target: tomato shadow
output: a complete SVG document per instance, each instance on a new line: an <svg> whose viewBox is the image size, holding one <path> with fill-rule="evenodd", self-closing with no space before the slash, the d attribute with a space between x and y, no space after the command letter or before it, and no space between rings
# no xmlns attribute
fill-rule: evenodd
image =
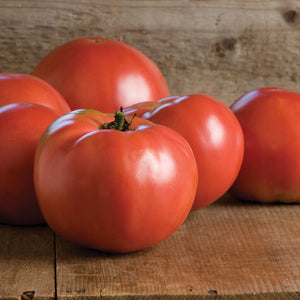
<svg viewBox="0 0 300 300"><path fill-rule="evenodd" d="M116 259L125 258L136 257L140 255L145 255L145 253L151 252L156 245L144 249L128 252L114 252L96 249L86 247L73 242L68 240L61 236L56 234L55 240L56 248L56 254L58 258L66 262L70 257L80 260L84 257L86 259L102 259L100 258L106 259L110 258L111 259Z"/></svg>
<svg viewBox="0 0 300 300"><path fill-rule="evenodd" d="M225 194L217 200L212 204L210 205L225 206L258 206L271 207L276 206L276 207L280 206L284 207L285 206L299 206L300 203L284 203L279 201L275 201L270 203L263 203L258 201L252 200L248 200L237 197L232 195L228 192Z"/></svg>

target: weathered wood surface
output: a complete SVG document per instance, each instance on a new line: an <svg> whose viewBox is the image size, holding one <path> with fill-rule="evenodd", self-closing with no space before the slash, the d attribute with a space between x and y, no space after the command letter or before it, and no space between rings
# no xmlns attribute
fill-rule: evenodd
<svg viewBox="0 0 300 300"><path fill-rule="evenodd" d="M166 240L148 249L128 254L107 254L92 250L84 249L57 236L55 244L50 231L45 227L26 228L5 226L0 226L0 299L17 299L21 292L28 290L36 290L35 299L55 299L55 293L58 299L172 299L214 299L213 295L217 295L219 299L247 300L252 299L282 299L295 300L300 298L300 225L299 221L300 205L265 205L240 202L227 195L210 206L191 214L179 230ZM51 256L55 245L55 259ZM54 284L54 272L56 277L56 291Z"/></svg>
<svg viewBox="0 0 300 300"><path fill-rule="evenodd" d="M181 228L167 240L147 250L125 255L110 255L79 248L61 238L57 239L57 294L63 298L84 296L101 296L105 299L140 299L142 295L147 299L156 299L160 294L162 299L192 299L193 295L198 295L201 300L212 294L218 294L221 299L229 295L235 299L255 299L255 295L260 294L261 300L273 293L272 299L295 299L300 296L300 228L299 219L300 205L287 206L281 205L265 205L242 203L229 197L225 197L206 209L192 213Z"/></svg>
<svg viewBox="0 0 300 300"><path fill-rule="evenodd" d="M263 86L277 86L294 90L300 92L300 58L299 54L300 36L300 2L296 0L250 1L228 0L176 0L170 1L152 0L127 1L119 0L104 1L86 0L77 1L69 0L56 1L48 0L39 1L33 0L0 0L0 71L21 72L30 73L39 60L55 47L74 38L86 36L103 36L121 40L137 48L147 55L159 66L166 78L172 94L204 93L215 97L228 104L247 91Z"/></svg>
<svg viewBox="0 0 300 300"><path fill-rule="evenodd" d="M24 292L35 291L35 299L53 299L55 295L55 265L54 234L47 226L27 227L0 225L0 299L18 299Z"/></svg>

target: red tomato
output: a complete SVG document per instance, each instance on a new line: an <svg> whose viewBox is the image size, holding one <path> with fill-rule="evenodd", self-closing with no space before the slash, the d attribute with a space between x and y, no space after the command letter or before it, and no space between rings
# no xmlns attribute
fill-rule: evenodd
<svg viewBox="0 0 300 300"><path fill-rule="evenodd" d="M111 116L90 109L73 111L54 122L44 134L37 149L34 171L34 181L39 205L48 224L54 231L68 239L86 247L115 252L129 252L149 247L168 237L184 222L193 204L197 183L197 167L191 148L181 135L164 126L156 125L136 117L131 125L126 124L131 130L123 131L108 128L106 124L115 124Z"/></svg>
<svg viewBox="0 0 300 300"><path fill-rule="evenodd" d="M137 50L122 42L105 38L93 37L91 38L79 38L66 43L56 48L41 60L34 70L33 74L45 80L55 87L65 98L68 102L73 110L81 108L90 108L106 112L113 112L121 106L127 106L141 101L156 100L169 95L169 91L165 80L162 74L156 65L147 57Z"/></svg>
<svg viewBox="0 0 300 300"><path fill-rule="evenodd" d="M46 82L34 76L25 74L15 73L0 73L0 106L18 102L34 103L46 106L55 110L60 114L64 114L70 112L70 108L65 99L50 85Z"/></svg>
<svg viewBox="0 0 300 300"><path fill-rule="evenodd" d="M165 98L154 102L140 103L124 109L125 114L130 115L142 113L142 117L156 123L164 125L176 130L187 140L193 150L197 162L199 182L195 201L192 210L196 210L204 207L215 201L221 196L226 193L234 181L239 171L242 162L244 146L242 130L237 119L227 106L221 102L208 96L200 94Z"/></svg>
<svg viewBox="0 0 300 300"><path fill-rule="evenodd" d="M300 202L300 98L300 94L298 93L275 87L265 87L247 93L238 99L231 107L232 110L238 118L244 133L245 141L245 154L241 169L236 181L232 187L231 193L245 200L256 201L267 203L274 202Z"/></svg>
<svg viewBox="0 0 300 300"><path fill-rule="evenodd" d="M5 223L19 225L27 225L43 223L45 222L37 203L34 191L33 180L33 166L35 150L39 140L47 126L60 116L57 112L47 107L35 104L19 103L15 103L0 107L0 138L1 142L0 153L0 222Z"/></svg>

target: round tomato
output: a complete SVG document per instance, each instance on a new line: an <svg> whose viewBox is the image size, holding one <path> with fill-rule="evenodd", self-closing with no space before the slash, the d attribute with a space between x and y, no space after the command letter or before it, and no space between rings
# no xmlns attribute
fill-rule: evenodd
<svg viewBox="0 0 300 300"><path fill-rule="evenodd" d="M141 103L132 106L124 109L125 114L132 115L136 113L144 118L159 124L167 126L179 132L189 143L194 153L197 162L199 183L195 200L192 210L196 210L204 207L215 201L221 196L226 193L236 178L242 162L244 147L243 134L238 121L234 115L226 105L219 101L211 97L201 94L193 94L195 95L177 96L165 98L158 101Z"/></svg>
<svg viewBox="0 0 300 300"><path fill-rule="evenodd" d="M162 74L156 65L146 56L134 48L122 42L106 38L92 37L90 38L79 38L66 43L58 47L52 51L42 59L33 71L33 74L47 81L53 86L65 97L72 109L83 109L90 108L106 112L113 112L121 106L128 106L141 101L156 100L169 95L169 91L165 80Z"/></svg>
<svg viewBox="0 0 300 300"><path fill-rule="evenodd" d="M31 75L16 73L0 73L0 106L18 102L34 103L46 106L56 111L61 114L64 114L70 112L70 108L65 99L50 85L46 82L41 79Z"/></svg>
<svg viewBox="0 0 300 300"><path fill-rule="evenodd" d="M1 142L0 153L0 222L5 223L19 225L29 225L43 223L45 222L37 203L34 190L33 181L33 167L35 150L39 140L46 128L56 119L62 115L47 107L35 104L23 103L14 103L0 107L0 138Z"/></svg>
<svg viewBox="0 0 300 300"><path fill-rule="evenodd" d="M191 148L181 135L166 127L138 118L124 122L124 113L116 112L115 119L111 116L94 110L85 109L71 112L54 122L46 131L42 137L36 152L34 172L34 181L39 205L48 224L54 231L68 239L86 247L113 252L129 252L149 247L168 237L184 222L192 206L197 186L197 167Z"/></svg>
<svg viewBox="0 0 300 300"><path fill-rule="evenodd" d="M232 194L242 199L267 203L274 202L300 202L300 98L300 94L298 93L275 87L265 87L248 92L237 100L231 107L239 121L243 130L245 139L245 154L239 175L231 189Z"/></svg>

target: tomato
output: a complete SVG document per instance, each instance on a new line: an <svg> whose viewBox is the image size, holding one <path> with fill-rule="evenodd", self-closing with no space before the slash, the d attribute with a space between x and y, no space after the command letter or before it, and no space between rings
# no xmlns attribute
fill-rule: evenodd
<svg viewBox="0 0 300 300"><path fill-rule="evenodd" d="M193 95L167 97L154 102L139 103L124 109L125 114L132 115L136 113L144 118L156 123L167 126L179 132L189 143L194 153L197 162L199 182L195 201L192 210L197 210L210 204L226 193L236 178L242 162L244 147L243 134L238 121L235 116L225 104L211 97L201 94L195 94Z"/></svg>
<svg viewBox="0 0 300 300"><path fill-rule="evenodd" d="M70 105L72 110L89 108L109 113L114 111L121 106L127 106L141 101L156 100L169 95L168 86L162 74L156 65L146 56L134 48L122 42L110 39L97 37L91 37L76 39L59 46L46 55L38 64L32 73L48 82L52 85L63 95Z"/></svg>
<svg viewBox="0 0 300 300"><path fill-rule="evenodd" d="M264 87L249 92L239 98L231 107L239 121L243 130L245 138L245 154L239 175L231 189L232 194L242 199L266 203L277 202L300 202L300 102L300 94L295 92L275 87Z"/></svg>
<svg viewBox="0 0 300 300"><path fill-rule="evenodd" d="M149 247L163 240L173 233L184 221L192 207L197 185L197 166L190 146L180 134L166 127L138 118L126 121L122 127L123 117L121 112L116 113L116 122L111 115L88 109L74 110L51 124L42 137L36 152L34 171L34 181L39 205L48 224L54 231L68 239L83 246L111 252L129 252Z"/></svg>
<svg viewBox="0 0 300 300"><path fill-rule="evenodd" d="M44 223L45 221L41 213L36 200L33 183L33 165L36 146L42 134L49 124L62 115L47 107L36 104L22 103L14 103L0 107L0 138L1 142L0 153L0 222L3 223L19 225L28 225Z"/></svg>
<svg viewBox="0 0 300 300"><path fill-rule="evenodd" d="M58 113L63 114L70 112L70 108L65 99L50 85L46 82L41 79L34 76L25 74L17 73L0 73L0 106L18 102L34 103L43 105L53 109L57 111Z"/></svg>

